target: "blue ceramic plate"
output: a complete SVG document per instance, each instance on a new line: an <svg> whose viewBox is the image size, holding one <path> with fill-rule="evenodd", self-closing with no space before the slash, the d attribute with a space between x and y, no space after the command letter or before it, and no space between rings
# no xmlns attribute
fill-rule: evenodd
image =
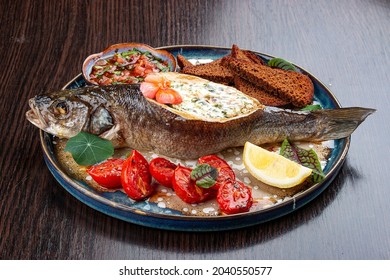
<svg viewBox="0 0 390 280"><path fill-rule="evenodd" d="M59 183L70 193L81 202L101 212L113 217L136 224L161 229L185 231L217 231L241 228L263 223L295 211L315 198L331 184L341 168L347 154L351 137L334 141L334 148L324 170L326 177L322 182L314 185L290 198L285 199L267 208L246 213L220 216L191 216L185 215L178 211L163 207L149 201L137 202L132 201L122 192L99 192L85 184L69 176L60 165L54 153L53 140L51 135L41 131L40 137L46 163L49 169ZM181 54L188 59L204 61L217 59L230 53L230 48L203 46L170 46L160 48L166 50L174 55ZM319 103L325 108L339 108L340 104L332 93L327 89L325 85L305 70L295 65L302 72L309 76L314 83L315 93L315 101ZM80 73L64 87L68 89L82 87L87 84ZM273 57L269 55L257 53L266 61Z"/></svg>

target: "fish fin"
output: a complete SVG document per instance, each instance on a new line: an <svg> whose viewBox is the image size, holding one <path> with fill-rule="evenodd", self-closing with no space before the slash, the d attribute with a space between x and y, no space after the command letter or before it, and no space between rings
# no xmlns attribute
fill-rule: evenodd
<svg viewBox="0 0 390 280"><path fill-rule="evenodd" d="M120 130L121 128L119 124L117 124L112 127L112 128L101 134L98 136L104 139L106 139L112 142L114 147L116 148L120 148L124 146L124 140L122 136L120 134Z"/></svg>
<svg viewBox="0 0 390 280"><path fill-rule="evenodd" d="M323 123L323 130L320 132L322 136L326 135L326 138L331 139L339 139L344 138L350 136L355 129L370 115L376 111L375 109L356 107L348 107L350 108L327 109L319 110L315 110L310 113Z"/></svg>

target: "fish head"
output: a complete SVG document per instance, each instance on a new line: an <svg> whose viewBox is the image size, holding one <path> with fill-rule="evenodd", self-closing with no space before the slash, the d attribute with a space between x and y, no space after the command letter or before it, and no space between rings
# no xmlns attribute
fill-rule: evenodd
<svg viewBox="0 0 390 280"><path fill-rule="evenodd" d="M85 131L94 134L99 135L111 129L114 125L113 117L109 111L105 108L107 101L100 95L83 92L78 93L70 90L65 90L36 96L28 101L31 109L26 113L27 119L33 124L39 128L53 135L64 138L71 138L81 131Z"/></svg>
<svg viewBox="0 0 390 280"><path fill-rule="evenodd" d="M66 94L68 92L59 92L48 94L35 96L29 100L30 109L26 114L27 119L33 124L39 128L51 134L61 137L68 138L72 137L82 130L88 121L89 117L89 105L74 96Z"/></svg>

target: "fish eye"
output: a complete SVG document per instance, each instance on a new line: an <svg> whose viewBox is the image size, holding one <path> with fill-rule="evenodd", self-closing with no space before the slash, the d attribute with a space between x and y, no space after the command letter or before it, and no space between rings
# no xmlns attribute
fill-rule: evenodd
<svg viewBox="0 0 390 280"><path fill-rule="evenodd" d="M57 102L54 106L54 113L57 115L64 115L68 113L68 106L66 102L64 101L61 101Z"/></svg>

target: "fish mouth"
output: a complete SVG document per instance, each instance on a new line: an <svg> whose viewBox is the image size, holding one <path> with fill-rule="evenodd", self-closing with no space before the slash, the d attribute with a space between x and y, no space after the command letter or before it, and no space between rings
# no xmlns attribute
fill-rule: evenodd
<svg viewBox="0 0 390 280"><path fill-rule="evenodd" d="M29 100L30 111L29 109L26 113L26 118L33 124L39 128L43 130L48 127L48 125L46 121L44 119L42 115L36 106L34 100L34 98L33 98Z"/></svg>

